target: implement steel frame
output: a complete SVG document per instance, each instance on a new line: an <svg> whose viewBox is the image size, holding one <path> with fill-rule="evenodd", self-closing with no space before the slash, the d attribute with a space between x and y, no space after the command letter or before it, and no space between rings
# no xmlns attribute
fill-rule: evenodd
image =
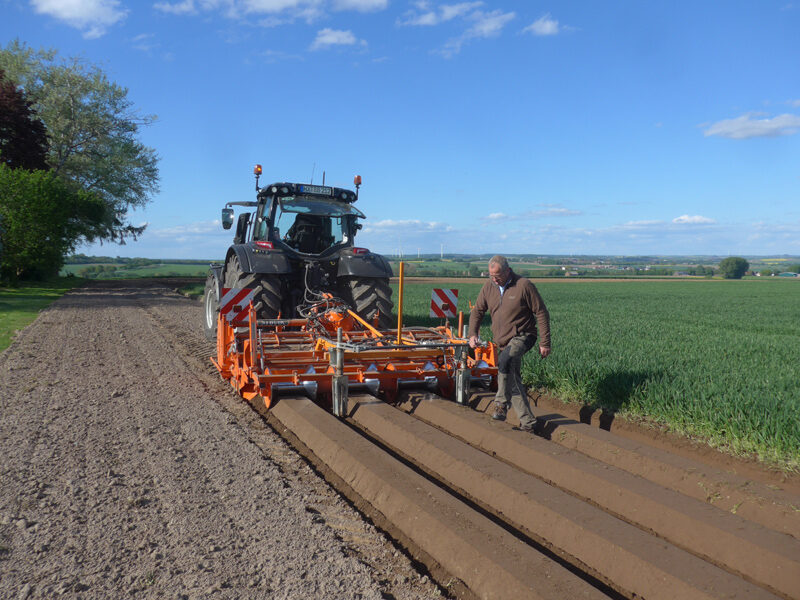
<svg viewBox="0 0 800 600"><path fill-rule="evenodd" d="M496 345L489 343L475 349L474 357L468 356L468 340L455 336L449 327L402 327L398 342L393 331L380 331L346 308L314 318L257 320L255 307L250 302L247 325L232 324L220 313L217 326L217 354L211 359L223 378L227 380L242 397L252 403L262 400L268 410L282 389L296 392L313 389L315 398L330 409L337 354L342 352L341 375L346 376L350 387L369 390L389 402L393 402L401 387L421 386L449 398L456 396L456 379L463 380L478 379L496 386ZM337 341L336 334L341 326L342 342Z"/></svg>

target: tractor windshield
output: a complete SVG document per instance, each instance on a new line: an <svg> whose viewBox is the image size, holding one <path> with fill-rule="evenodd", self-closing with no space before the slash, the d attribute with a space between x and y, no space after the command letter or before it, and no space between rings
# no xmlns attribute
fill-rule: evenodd
<svg viewBox="0 0 800 600"><path fill-rule="evenodd" d="M278 199L275 217L275 225L284 242L300 252L311 254L319 254L331 246L348 241L347 237L356 218L363 218L364 214L350 204L306 196L295 196Z"/></svg>
<svg viewBox="0 0 800 600"><path fill-rule="evenodd" d="M354 215L361 218L366 217L363 213L350 204L326 200L308 196L295 196L293 197L284 197L279 200L279 211L286 212L334 217L339 217L347 215Z"/></svg>

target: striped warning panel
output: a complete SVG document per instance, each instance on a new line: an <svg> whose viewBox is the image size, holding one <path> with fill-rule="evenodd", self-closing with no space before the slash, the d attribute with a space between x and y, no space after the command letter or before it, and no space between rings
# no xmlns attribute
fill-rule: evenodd
<svg viewBox="0 0 800 600"><path fill-rule="evenodd" d="M447 318L455 318L458 299L458 289L442 289L434 288L432 291L430 317Z"/></svg>
<svg viewBox="0 0 800 600"><path fill-rule="evenodd" d="M248 308L255 295L255 290L250 288L223 288L220 303L220 313L223 314L230 323L244 323L248 321Z"/></svg>

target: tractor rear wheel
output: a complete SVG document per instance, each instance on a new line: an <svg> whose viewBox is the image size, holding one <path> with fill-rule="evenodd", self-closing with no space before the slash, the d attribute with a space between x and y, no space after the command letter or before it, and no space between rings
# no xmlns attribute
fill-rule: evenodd
<svg viewBox="0 0 800 600"><path fill-rule="evenodd" d="M257 284L263 288L256 300L261 302L262 306L258 313L258 317L264 319L273 319L278 317L281 309L282 295L282 288L281 281L278 276L272 275L262 275L258 275Z"/></svg>
<svg viewBox="0 0 800 600"><path fill-rule="evenodd" d="M260 285L262 290L254 299L256 304L261 303L257 316L262 319L272 319L277 318L281 310L282 294L282 287L280 278L276 275L243 273L238 257L234 255L229 258L226 268L224 280L226 288L253 288Z"/></svg>
<svg viewBox="0 0 800 600"><path fill-rule="evenodd" d="M392 321L391 312L393 308L393 303L391 298L392 292L388 279L382 278L363 278L351 277L342 279L340 286L340 293L353 307L356 313L372 325L375 315L379 313L379 329L387 329L392 327Z"/></svg>
<svg viewBox="0 0 800 600"><path fill-rule="evenodd" d="M216 279L210 272L206 281L203 301L204 309L203 329L206 339L210 341L216 341L217 333L217 324L220 299Z"/></svg>

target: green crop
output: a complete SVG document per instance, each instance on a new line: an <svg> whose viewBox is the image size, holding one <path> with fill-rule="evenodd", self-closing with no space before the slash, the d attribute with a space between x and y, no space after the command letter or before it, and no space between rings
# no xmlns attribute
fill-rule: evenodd
<svg viewBox="0 0 800 600"><path fill-rule="evenodd" d="M565 401L578 402L630 418L664 426L735 454L754 455L763 461L791 469L800 469L800 285L797 281L753 280L745 281L704 281L544 282L537 285L550 311L553 350L549 358L541 361L535 351L527 354L522 369L527 384L545 389ZM431 287L459 288L459 309L468 312L467 300L475 301L480 284L432 284L407 284L404 301L404 321L409 325L439 322L428 317ZM488 317L481 331L484 338L491 338Z"/></svg>

